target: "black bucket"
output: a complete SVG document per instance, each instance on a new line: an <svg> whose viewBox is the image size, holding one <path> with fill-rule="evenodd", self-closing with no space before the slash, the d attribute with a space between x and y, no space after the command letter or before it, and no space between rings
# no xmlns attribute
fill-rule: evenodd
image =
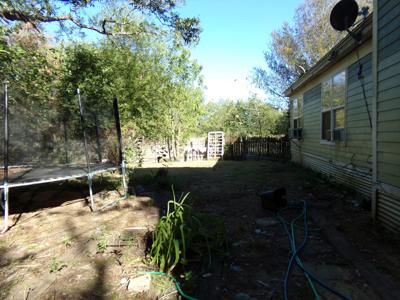
<svg viewBox="0 0 400 300"><path fill-rule="evenodd" d="M286 189L282 187L277 189L262 192L258 194L260 196L261 200L261 204L263 209L275 212L282 208L287 206L286 191Z"/></svg>

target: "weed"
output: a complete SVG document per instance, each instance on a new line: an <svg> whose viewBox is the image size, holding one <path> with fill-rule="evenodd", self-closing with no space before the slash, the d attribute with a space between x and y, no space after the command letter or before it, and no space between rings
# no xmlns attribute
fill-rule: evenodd
<svg viewBox="0 0 400 300"><path fill-rule="evenodd" d="M177 200L173 189L172 188L173 199L168 202L166 215L161 218L153 234L153 241L150 252L151 262L157 264L162 272L166 271L171 272L179 263L183 266L187 265L190 260L197 261L202 260L206 252L210 263L212 253L224 254L223 250L225 245L225 229L223 223L219 220L210 216L202 214L196 214L192 211L192 207L185 202L190 193L183 195Z"/></svg>
<svg viewBox="0 0 400 300"><path fill-rule="evenodd" d="M90 238L92 240L97 241L96 245L96 249L97 253L103 253L107 250L108 246L107 230L105 226L102 226L96 230L96 233L92 234Z"/></svg>
<svg viewBox="0 0 400 300"><path fill-rule="evenodd" d="M68 266L62 261L57 260L56 258L52 258L52 259L49 265L49 272L52 273L57 272L66 267Z"/></svg>
<svg viewBox="0 0 400 300"><path fill-rule="evenodd" d="M152 276L151 283L152 281L152 288L154 288L156 290L158 295L163 295L167 294L172 290L170 289L174 289L174 284L168 277L156 276Z"/></svg>
<svg viewBox="0 0 400 300"><path fill-rule="evenodd" d="M1 282L0 283L0 299L8 299L10 298L9 295L13 288L17 286L19 283L23 282L23 278L24 277L20 276L19 277L12 279L5 280Z"/></svg>
<svg viewBox="0 0 400 300"><path fill-rule="evenodd" d="M182 277L185 281L193 281L194 276L192 271L188 271L184 273Z"/></svg>
<svg viewBox="0 0 400 300"><path fill-rule="evenodd" d="M70 235L66 234L63 236L63 240L62 241L65 247L68 248L66 247L71 247L74 241L72 237Z"/></svg>
<svg viewBox="0 0 400 300"><path fill-rule="evenodd" d="M141 264L143 263L143 259L141 258L139 258L128 253L123 253L122 258L122 262L123 260L124 264L131 264L129 265Z"/></svg>
<svg viewBox="0 0 400 300"><path fill-rule="evenodd" d="M103 237L99 240L98 239L97 246L97 252L99 253L103 253L107 250L108 244L107 238Z"/></svg>
<svg viewBox="0 0 400 300"><path fill-rule="evenodd" d="M137 237L130 234L123 234L120 236L120 240L127 246L130 247L134 245L137 241Z"/></svg>
<svg viewBox="0 0 400 300"><path fill-rule="evenodd" d="M29 244L27 247L28 252L29 251L33 251L37 250L40 246L40 245L36 243L31 243L33 244Z"/></svg>

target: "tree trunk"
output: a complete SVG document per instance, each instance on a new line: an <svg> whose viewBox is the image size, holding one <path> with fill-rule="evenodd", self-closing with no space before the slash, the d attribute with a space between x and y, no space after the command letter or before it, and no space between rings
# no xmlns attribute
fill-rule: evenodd
<svg viewBox="0 0 400 300"><path fill-rule="evenodd" d="M175 133L175 138L174 149L175 155L174 159L179 161L180 157L179 156L180 137L180 130L179 125Z"/></svg>

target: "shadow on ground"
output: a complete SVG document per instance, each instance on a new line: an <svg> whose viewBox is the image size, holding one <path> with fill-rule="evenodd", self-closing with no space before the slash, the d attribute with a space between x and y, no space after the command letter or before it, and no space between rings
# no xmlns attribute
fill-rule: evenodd
<svg viewBox="0 0 400 300"><path fill-rule="evenodd" d="M369 212L362 209L357 203L358 196L350 191L330 184L312 172L287 162L277 161L195 161L182 163L155 164L136 169L130 176L130 189L136 191L137 197L128 199L102 211L91 213L86 201L87 191L85 184L60 185L48 185L37 190L25 189L15 192L11 205L15 226L0 239L0 298L45 298L110 299L154 299L170 294L166 299L177 299L171 282L161 282L154 291L140 295L128 292L126 280L135 277L140 270L156 270L144 262L148 232L152 231L165 210L167 202L171 199L171 184L178 194L190 192L190 203L195 211L215 216L225 223L228 246L227 255L221 259L215 259L204 269L195 264L179 269L181 274L192 271L192 279L183 285L184 289L201 299L282 299L282 279L290 256L288 240L280 224L271 221L274 216L261 209L258 192L284 186L288 190L288 200L307 200L313 208L329 213L333 219L332 225L348 238L364 259L372 262L376 268L400 282L400 263L397 252L400 242L370 221ZM305 263L328 283L355 299L379 299L376 293L349 260L339 254L334 245L330 244L312 218L309 223L311 230L308 244L302 256ZM289 283L289 299L312 299L313 295L303 274L295 268ZM107 198L106 193L96 187L96 201L100 202ZM323 299L335 299L332 295L317 287ZM300 240L303 233L299 230L295 232ZM118 198L119 194L110 192L113 199ZM285 216L289 218L298 213L294 211Z"/></svg>
<svg viewBox="0 0 400 300"><path fill-rule="evenodd" d="M288 238L283 230L281 225L270 221L275 219L273 215L261 209L258 192L283 187L287 188L289 201L307 200L311 208L309 225L312 229L307 246L303 254L305 263L331 286L354 299L386 299L374 287L357 269L347 255L343 256L324 234L325 230L318 227L319 223L314 222L313 214L329 215L330 226L337 228L336 232L354 244L360 260L374 261L374 267L384 280L388 272L394 282L400 282L400 260L396 258L396 249L400 246L399 239L371 222L369 211L362 208L363 200L360 196L345 188L328 183L326 179L308 170L288 162L278 161L228 161L210 162L201 161L169 164L165 167L158 165L151 165L136 170L132 179L139 194L155 197L158 206L164 209L167 191L172 184L178 192L190 192L193 206L196 211L217 216L225 222L229 244L229 254L219 267L215 267L211 270L202 270L196 283L197 287L193 292L201 299L282 299L282 281L290 255ZM301 271L295 268L289 282L289 299L310 299L314 297L305 277ZM323 299L336 299L334 295L317 286L318 291ZM296 232L300 244L303 234L300 225ZM289 219L298 215L299 211L292 211L285 216Z"/></svg>

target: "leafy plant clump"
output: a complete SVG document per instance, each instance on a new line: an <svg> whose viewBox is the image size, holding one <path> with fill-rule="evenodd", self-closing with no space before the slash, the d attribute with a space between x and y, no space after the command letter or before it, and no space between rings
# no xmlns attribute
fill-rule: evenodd
<svg viewBox="0 0 400 300"><path fill-rule="evenodd" d="M173 189L173 199L168 202L166 215L161 218L153 234L153 241L150 252L151 259L151 263L157 264L162 272L170 272L179 265L185 266L190 262L203 262L206 257L210 265L213 255L225 255L225 228L223 222L215 217L203 214L195 213L190 205L185 203L190 193L184 194L177 200Z"/></svg>
<svg viewBox="0 0 400 300"><path fill-rule="evenodd" d="M66 267L67 267L66 263L65 263L62 261L57 260L56 258L52 258L49 265L49 272L52 273L57 272Z"/></svg>

